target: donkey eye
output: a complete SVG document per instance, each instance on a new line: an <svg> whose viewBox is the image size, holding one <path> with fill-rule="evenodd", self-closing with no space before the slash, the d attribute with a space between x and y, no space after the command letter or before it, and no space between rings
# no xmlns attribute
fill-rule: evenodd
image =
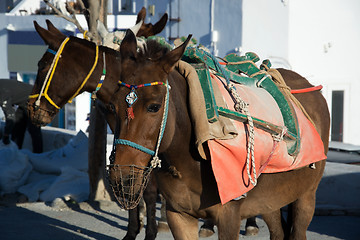
<svg viewBox="0 0 360 240"><path fill-rule="evenodd" d="M148 106L147 109L148 112L154 112L152 113L158 112L161 107L161 104L152 104Z"/></svg>

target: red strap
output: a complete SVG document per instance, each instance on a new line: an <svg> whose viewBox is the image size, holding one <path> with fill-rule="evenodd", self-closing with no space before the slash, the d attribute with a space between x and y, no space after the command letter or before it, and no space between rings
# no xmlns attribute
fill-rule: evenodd
<svg viewBox="0 0 360 240"><path fill-rule="evenodd" d="M301 93L305 93L315 91L321 90L323 87L322 85L318 85L318 86L311 87L302 89L295 89L293 90L292 88L291 93L294 94Z"/></svg>

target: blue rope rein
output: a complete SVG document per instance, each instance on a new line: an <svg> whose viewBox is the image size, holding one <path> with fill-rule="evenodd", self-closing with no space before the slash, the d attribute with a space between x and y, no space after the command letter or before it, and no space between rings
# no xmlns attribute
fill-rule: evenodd
<svg viewBox="0 0 360 240"><path fill-rule="evenodd" d="M115 139L114 144L119 144L129 146L146 153L152 156L154 156L155 155L155 151L149 149L133 142L128 140L122 139Z"/></svg>

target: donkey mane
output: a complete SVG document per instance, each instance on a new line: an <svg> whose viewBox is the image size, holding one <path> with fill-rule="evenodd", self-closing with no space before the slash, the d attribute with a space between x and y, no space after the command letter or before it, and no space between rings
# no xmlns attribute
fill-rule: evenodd
<svg viewBox="0 0 360 240"><path fill-rule="evenodd" d="M92 47L96 44L94 42L88 41L89 40L79 38L74 36L71 36L69 37L71 41L76 42L77 42L82 45L84 45L88 47Z"/></svg>
<svg viewBox="0 0 360 240"><path fill-rule="evenodd" d="M70 40L81 45L91 49L95 49L95 43L87 40L85 39L79 38L74 36L70 36ZM99 45L99 49L109 54L109 53L114 55L119 58L120 58L120 56L119 51L117 51L111 48L101 45Z"/></svg>
<svg viewBox="0 0 360 240"><path fill-rule="evenodd" d="M152 39L150 39L146 41L146 45L145 46L144 51L139 51L138 53L137 60L140 61L150 60L155 61L163 56L170 51L169 48L163 45L157 41Z"/></svg>

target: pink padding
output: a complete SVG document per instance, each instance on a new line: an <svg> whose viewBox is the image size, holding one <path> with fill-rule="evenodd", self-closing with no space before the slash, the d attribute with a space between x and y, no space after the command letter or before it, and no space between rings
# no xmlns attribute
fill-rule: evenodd
<svg viewBox="0 0 360 240"><path fill-rule="evenodd" d="M301 110L294 106L298 118L301 138L300 151L295 159L287 153L286 143L283 141L276 144L269 133L259 129L255 128L255 157L257 177L261 174L260 169L262 169L262 173L271 173L282 172L302 167L321 160L326 159L323 143L319 135L314 127L304 115ZM210 151L213 171L216 179L222 204L223 204L242 195L252 189L253 187L249 180L246 168L246 157L247 153L246 146L246 136L243 122L233 121L237 129L239 134L236 138L227 140L209 140L207 143L209 147ZM280 111L274 99L264 89L252 88L241 85L236 85L237 89L242 99L249 103L250 112L252 116L265 120L280 126L284 125ZM234 104L220 80L217 80L218 85L228 105L229 109L233 110ZM253 178L253 170L250 168L251 175ZM274 149L273 155L269 158Z"/></svg>

